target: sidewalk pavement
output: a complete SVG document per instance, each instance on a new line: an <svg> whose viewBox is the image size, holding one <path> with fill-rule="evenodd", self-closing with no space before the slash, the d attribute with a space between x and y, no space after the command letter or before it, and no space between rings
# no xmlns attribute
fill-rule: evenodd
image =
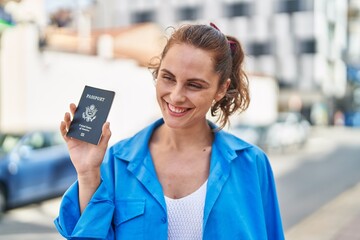
<svg viewBox="0 0 360 240"><path fill-rule="evenodd" d="M285 234L287 240L360 240L360 182L357 185L337 197L298 224L288 230Z"/></svg>

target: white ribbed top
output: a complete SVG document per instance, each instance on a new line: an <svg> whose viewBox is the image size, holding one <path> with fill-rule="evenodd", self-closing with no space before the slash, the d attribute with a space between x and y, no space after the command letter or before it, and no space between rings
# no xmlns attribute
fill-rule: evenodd
<svg viewBox="0 0 360 240"><path fill-rule="evenodd" d="M173 199L165 196L168 218L168 240L201 240L203 231L202 232L203 219L204 207L205 203L207 180L200 188L191 194L182 198L178 199Z"/></svg>

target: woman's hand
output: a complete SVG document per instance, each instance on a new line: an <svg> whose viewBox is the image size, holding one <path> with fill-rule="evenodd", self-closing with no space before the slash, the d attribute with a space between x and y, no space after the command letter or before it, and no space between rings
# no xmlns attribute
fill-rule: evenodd
<svg viewBox="0 0 360 240"><path fill-rule="evenodd" d="M67 145L69 152L71 160L76 170L78 176L79 190L79 199L81 211L83 211L91 198L91 197L96 190L100 183L100 166L103 160L108 144L111 134L108 122L104 123L102 130L102 135L100 141L98 145L91 144L77 139L66 136L70 126L71 120L74 115L76 109L76 105L72 103L70 106L70 113L66 112L63 120L60 125L60 130L63 137Z"/></svg>
<svg viewBox="0 0 360 240"><path fill-rule="evenodd" d="M83 175L90 174L95 171L99 170L101 164L105 154L111 134L108 121L102 126L102 135L100 141L98 145L96 145L81 141L77 139L66 136L68 130L69 130L71 119L74 115L76 109L76 105L72 103L70 106L71 117L70 113L66 112L64 117L64 121L61 122L60 129L62 135L68 147L69 152L71 160L79 176Z"/></svg>

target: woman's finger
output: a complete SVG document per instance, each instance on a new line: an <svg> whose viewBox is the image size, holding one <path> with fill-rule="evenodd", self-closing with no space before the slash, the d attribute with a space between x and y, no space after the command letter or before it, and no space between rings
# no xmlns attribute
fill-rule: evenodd
<svg viewBox="0 0 360 240"><path fill-rule="evenodd" d="M72 118L74 116L76 109L77 108L75 104L73 103L71 103L70 106L70 111L72 115Z"/></svg>
<svg viewBox="0 0 360 240"><path fill-rule="evenodd" d="M63 121L61 121L60 126L60 132L62 136L65 141L67 140L67 135L66 137L67 131L66 123Z"/></svg>
<svg viewBox="0 0 360 240"><path fill-rule="evenodd" d="M71 121L70 113L66 112L64 118L65 126L67 131L68 131L70 127Z"/></svg>
<svg viewBox="0 0 360 240"><path fill-rule="evenodd" d="M110 139L111 135L110 127L110 123L108 122L104 123L104 124L102 128L102 134L99 144L99 146L101 146L105 148L107 148L108 143Z"/></svg>

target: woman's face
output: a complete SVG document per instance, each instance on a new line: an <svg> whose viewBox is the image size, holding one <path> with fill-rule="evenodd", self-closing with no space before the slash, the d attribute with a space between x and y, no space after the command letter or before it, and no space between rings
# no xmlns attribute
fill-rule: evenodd
<svg viewBox="0 0 360 240"><path fill-rule="evenodd" d="M174 44L168 51L161 63L157 78L156 88L157 98L165 123L172 128L189 128L201 124L206 124L206 115L214 100L218 101L224 96L230 80L219 87L219 76L215 73L211 55L206 51L194 47L186 44Z"/></svg>

